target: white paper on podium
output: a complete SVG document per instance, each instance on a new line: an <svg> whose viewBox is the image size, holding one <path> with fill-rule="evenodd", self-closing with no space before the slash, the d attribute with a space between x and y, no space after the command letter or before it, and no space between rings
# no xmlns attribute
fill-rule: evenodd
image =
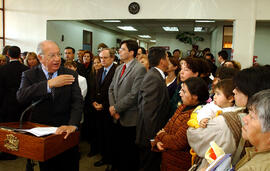
<svg viewBox="0 0 270 171"><path fill-rule="evenodd" d="M17 129L17 131L23 132L27 132L32 134L38 137L47 135L52 134L54 134L56 131L58 127L34 127L36 128L28 129Z"/></svg>

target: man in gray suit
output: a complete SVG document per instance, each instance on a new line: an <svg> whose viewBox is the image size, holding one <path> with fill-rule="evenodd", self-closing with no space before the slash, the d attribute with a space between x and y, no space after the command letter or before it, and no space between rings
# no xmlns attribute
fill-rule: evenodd
<svg viewBox="0 0 270 171"><path fill-rule="evenodd" d="M168 56L164 48L154 47L149 50L148 58L151 69L147 73L144 78L139 93L138 103L139 113L137 124L137 130L136 143L140 149L140 170L149 171L147 170L156 171L160 171L161 153L151 152L151 145L150 141L155 137L157 132L163 128L167 122L169 118L169 96L167 87L165 81L165 76L164 72L167 71L169 61Z"/></svg>
<svg viewBox="0 0 270 171"><path fill-rule="evenodd" d="M124 62L116 70L111 84L109 88L109 98L110 106L109 110L111 115L114 119L116 124L114 125L113 134L114 138L113 147L113 167L121 171L128 171L137 170L138 166L138 151L135 144L136 130L136 124L138 112L137 106L138 96L139 89L143 78L146 72L146 68L135 59L138 49L138 45L136 41L130 40L125 41L121 42L121 47L119 51L121 61Z"/></svg>

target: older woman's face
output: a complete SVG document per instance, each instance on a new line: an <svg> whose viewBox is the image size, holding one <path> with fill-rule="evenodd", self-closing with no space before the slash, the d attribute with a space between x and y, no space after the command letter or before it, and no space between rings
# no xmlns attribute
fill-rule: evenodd
<svg viewBox="0 0 270 171"><path fill-rule="evenodd" d="M188 66L183 64L181 67L180 75L180 79L182 82L186 80L191 77L197 77L198 75L198 73L193 73L192 70L187 67Z"/></svg>
<svg viewBox="0 0 270 171"><path fill-rule="evenodd" d="M188 106L192 106L196 104L197 104L197 97L195 100L195 96L190 94L190 93L187 86L185 85L187 84L182 84L182 87L180 91L180 96L182 100L183 104L187 105Z"/></svg>
<svg viewBox="0 0 270 171"><path fill-rule="evenodd" d="M236 106L241 107L246 107L248 99L248 96L243 93L237 88L236 88L233 90L235 102Z"/></svg>
<svg viewBox="0 0 270 171"><path fill-rule="evenodd" d="M249 111L249 114L244 117L243 120L244 126L243 124L242 131L242 137L246 140L247 140L253 145L256 147L262 141L266 141L261 138L262 137L264 137L260 135L264 134L262 132L261 124L258 116L253 108L252 107Z"/></svg>

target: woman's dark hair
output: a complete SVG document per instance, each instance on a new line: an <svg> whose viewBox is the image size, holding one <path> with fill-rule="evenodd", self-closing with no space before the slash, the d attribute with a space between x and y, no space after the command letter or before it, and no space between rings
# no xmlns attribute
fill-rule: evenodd
<svg viewBox="0 0 270 171"><path fill-rule="evenodd" d="M167 51L168 57L172 57L172 56L171 52Z"/></svg>
<svg viewBox="0 0 270 171"><path fill-rule="evenodd" d="M173 52L174 55L175 52L179 52L180 54L180 50L179 49L175 49Z"/></svg>
<svg viewBox="0 0 270 171"><path fill-rule="evenodd" d="M188 68L194 73L198 72L198 76L200 76L201 72L201 67L200 63L197 58L188 58L190 57L184 59L184 61L185 61L187 65L187 69Z"/></svg>
<svg viewBox="0 0 270 171"><path fill-rule="evenodd" d="M262 66L255 66L257 67L252 67L239 71L237 75L235 76L233 80L237 89L250 98L252 95L262 90L269 89L270 89L270 79L269 81L270 76L270 72L269 68Z"/></svg>
<svg viewBox="0 0 270 171"><path fill-rule="evenodd" d="M189 57L184 59L186 61L188 69L189 68L194 73L198 72L198 76L201 76L201 74L205 74L210 72L210 68L208 64L208 63L201 59L197 58L192 58Z"/></svg>
<svg viewBox="0 0 270 171"><path fill-rule="evenodd" d="M209 75L211 73L211 69L209 64L206 59L202 58L199 58L195 60L199 60L197 61L199 62L201 67L199 68L201 69L200 73L203 74L208 74Z"/></svg>
<svg viewBox="0 0 270 171"><path fill-rule="evenodd" d="M234 76L240 71L234 68L230 68L222 66L223 67L219 67L216 72L216 77L220 79L221 80L226 79L230 79L234 78Z"/></svg>
<svg viewBox="0 0 270 171"><path fill-rule="evenodd" d="M83 56L88 53L89 55L90 53L90 61L92 61L94 56L92 52L87 50L85 51L84 52Z"/></svg>
<svg viewBox="0 0 270 171"><path fill-rule="evenodd" d="M178 59L173 56L169 57L169 59L171 63L174 67L177 66L177 69L175 71L175 75L177 76L180 70L180 67Z"/></svg>
<svg viewBox="0 0 270 171"><path fill-rule="evenodd" d="M198 77L193 77L189 78L182 83L185 83L190 93L190 94L195 95L198 97L198 100L200 104L205 104L209 97L208 87L206 83L202 78Z"/></svg>
<svg viewBox="0 0 270 171"><path fill-rule="evenodd" d="M3 50L2 53L2 55L7 55L8 50L11 46L10 45L6 45Z"/></svg>
<svg viewBox="0 0 270 171"><path fill-rule="evenodd" d="M145 48L141 47L137 48L140 49L141 49L142 53L142 54L146 54L146 52Z"/></svg>

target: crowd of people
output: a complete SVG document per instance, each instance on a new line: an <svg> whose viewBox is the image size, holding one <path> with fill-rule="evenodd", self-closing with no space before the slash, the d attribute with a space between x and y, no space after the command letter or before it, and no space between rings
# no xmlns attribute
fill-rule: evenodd
<svg viewBox="0 0 270 171"><path fill-rule="evenodd" d="M75 49L71 47L66 47L62 58L58 45L53 41L48 40L38 43L37 52L21 53L20 47L14 46L6 46L0 56L0 122L14 122L19 121L20 114L30 103L39 102L32 110L29 120L35 122L58 127L56 134L65 133L65 140L73 131L81 130L81 139L89 142L91 149L88 154L88 158L100 154L102 158L94 163L95 168L106 164L106 171L116 170L121 171L159 171L206 170L210 164L205 156L212 141L222 148L226 154L232 154L232 165L237 170L267 170L270 166L270 115L269 111L270 93L270 70L269 65L249 67L241 70L241 66L239 62L229 59L227 52L223 50L217 54L218 68L216 65L215 58L208 47L200 53L193 48L185 58L179 49L175 49L172 54L168 51L161 47L152 47L147 50L138 46L137 41L127 40L121 42L119 51L108 47L102 42L98 48L97 57L91 51L79 49L76 56ZM79 147L76 146L44 162L39 162L40 170L79 170ZM4 153L0 153L0 159L13 159L17 157Z"/></svg>

